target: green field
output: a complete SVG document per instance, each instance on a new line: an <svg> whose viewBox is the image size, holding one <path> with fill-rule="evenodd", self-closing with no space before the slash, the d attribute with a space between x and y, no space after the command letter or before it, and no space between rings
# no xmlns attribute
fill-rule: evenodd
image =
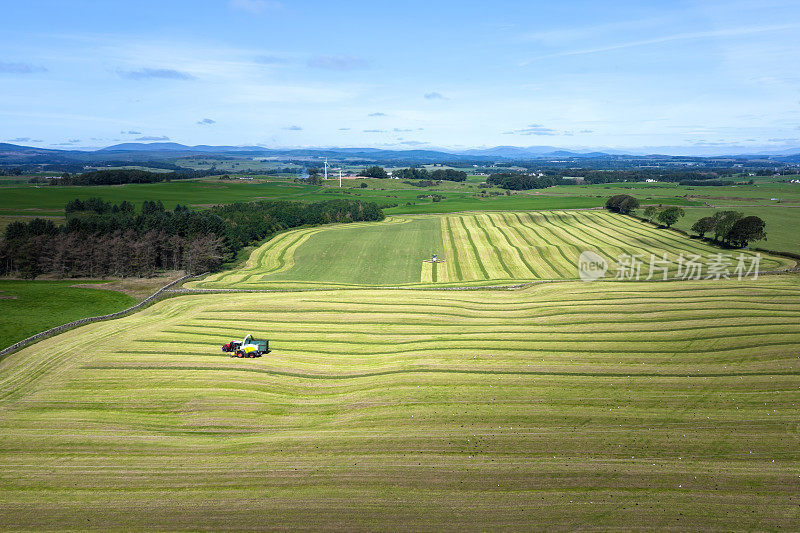
<svg viewBox="0 0 800 533"><path fill-rule="evenodd" d="M596 251L608 261L611 271L618 272L620 254L637 254L643 263L642 278L649 276L651 253L660 258L667 253L669 278L676 274L679 254L709 257L722 252L736 258L740 252L751 259L753 252L728 251L631 218L598 210L586 211L564 211L467 213L438 216L396 216L379 223L363 223L300 229L280 234L256 250L243 267L209 276L201 281L189 283L189 287L255 289L273 287L438 284L448 285L469 283L512 282L578 278L577 260L582 250ZM761 270L772 270L794 265L792 260L762 256ZM426 261L434 253L446 261L435 265Z"/></svg>
<svg viewBox="0 0 800 533"><path fill-rule="evenodd" d="M341 190L333 179L323 187L307 185L273 177L251 181L206 179L114 186L69 186L0 185L0 217L42 215L63 216L65 203L75 198L100 197L115 204L127 200L139 206L146 200L161 200L169 210L177 204L203 208L222 203L275 199L311 202L337 198L357 199L374 202L387 207L386 213L439 213L480 210L518 210L584 208L603 206L610 192L599 188L587 190L576 187L574 194L558 187L536 191L517 191L508 195L497 189L491 189L496 195L481 196L477 181L462 183L446 182L431 188L419 188L391 179L371 179L345 180ZM672 194L659 197L659 202L672 205L703 205L697 202ZM445 199L437 202L419 195L441 194ZM367 188L359 187L366 182Z"/></svg>
<svg viewBox="0 0 800 533"><path fill-rule="evenodd" d="M691 233L690 227L700 218L710 216L715 212L725 209L731 209L741 212L746 216L760 216L766 223L767 240L754 243L753 246L771 250L791 252L800 254L800 234L798 230L800 226L800 207L777 206L763 207L750 207L729 206L717 208L689 208L685 209L686 216L677 223L676 227Z"/></svg>
<svg viewBox="0 0 800 533"><path fill-rule="evenodd" d="M775 205L779 203L800 205L800 185L777 181L773 178L764 178L751 185L709 186L683 186L676 183L648 183L644 182L628 183L594 184L554 187L543 191L548 194L574 197L600 195L604 198L617 194L629 194L635 196L644 204L658 203L673 204L672 198L677 197L715 206L750 204L759 205ZM751 178L738 178L743 181ZM779 201L771 200L778 197Z"/></svg>
<svg viewBox="0 0 800 533"><path fill-rule="evenodd" d="M543 284L519 291L338 290L295 293L198 295L173 298L124 319L81 327L13 354L0 363L0 521L5 529L403 529L563 529L798 530L800 453L796 406L800 400L800 279L793 275L746 281L590 284L575 282ZM220 352L220 343L248 332L269 336L273 353L259 360L231 359Z"/></svg>
<svg viewBox="0 0 800 533"><path fill-rule="evenodd" d="M56 326L82 318L107 314L122 310L136 303L134 298L125 294L111 290L71 287L77 283L87 283L72 281L22 281L0 280L0 350L32 335Z"/></svg>

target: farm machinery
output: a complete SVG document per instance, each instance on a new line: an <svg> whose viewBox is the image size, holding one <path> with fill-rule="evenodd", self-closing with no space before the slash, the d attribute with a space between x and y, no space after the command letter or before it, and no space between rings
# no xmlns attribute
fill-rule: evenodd
<svg viewBox="0 0 800 533"><path fill-rule="evenodd" d="M222 346L222 352L231 352L231 357L248 358L252 358L259 357L270 352L269 347L269 341L265 339L256 339L251 335L247 335L242 341L233 340Z"/></svg>

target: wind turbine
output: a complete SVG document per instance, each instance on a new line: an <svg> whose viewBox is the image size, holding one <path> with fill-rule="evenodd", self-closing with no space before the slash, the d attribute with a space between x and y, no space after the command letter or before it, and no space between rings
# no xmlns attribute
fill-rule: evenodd
<svg viewBox="0 0 800 533"><path fill-rule="evenodd" d="M328 178L327 172L328 164L328 160L326 156L324 163L324 179L327 180Z"/></svg>

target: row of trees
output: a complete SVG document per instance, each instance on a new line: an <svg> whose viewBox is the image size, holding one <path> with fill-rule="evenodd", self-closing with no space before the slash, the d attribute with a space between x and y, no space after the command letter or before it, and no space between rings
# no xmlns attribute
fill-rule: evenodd
<svg viewBox="0 0 800 533"><path fill-rule="evenodd" d="M713 232L714 240L735 247L747 246L751 241L766 240L766 223L759 216L745 216L740 212L732 210L717 211L711 217L703 217L694 223L691 229L701 237L708 233Z"/></svg>
<svg viewBox="0 0 800 533"><path fill-rule="evenodd" d="M430 171L422 167L410 167L392 171L392 177L407 180L440 181L445 181L462 182L467 180L467 174L465 171L461 171L449 168L438 169ZM390 176L383 167L377 166L373 166L363 169L358 175L363 177L382 178L387 178Z"/></svg>
<svg viewBox="0 0 800 533"><path fill-rule="evenodd" d="M685 217L685 212L682 208L675 206L670 206L665 208L661 208L651 205L644 208L643 215L648 221L652 222L656 220L668 228L677 223L679 219Z"/></svg>
<svg viewBox="0 0 800 533"><path fill-rule="evenodd" d="M164 181L188 179L218 174L217 170L190 170L184 169L172 172L153 172L135 169L106 169L87 172L72 176L65 174L59 179L50 180L51 185L67 185L72 186L95 185L116 185L134 183L155 183Z"/></svg>
<svg viewBox="0 0 800 533"><path fill-rule="evenodd" d="M670 206L662 209L658 207L650 205L645 208L643 214L646 219L651 222L656 220L668 227L670 227L686 214L680 207L674 206ZM623 214L631 214L640 207L639 201L635 197L624 194L611 196L607 201L605 207L611 211Z"/></svg>
<svg viewBox="0 0 800 533"><path fill-rule="evenodd" d="M708 233L713 232L714 241L732 247L743 247L752 242L766 239L766 224L760 217L754 216L745 217L743 213L732 210L718 211L709 217L703 217L694 223L691 229L702 238ZM662 208L651 205L646 207L643 212L644 218L652 222L657 221L669 228L685 216L685 212L682 208L675 206L670 206ZM606 201L606 208L612 211L623 214L631 214L640 207L638 200L632 196L623 194L613 196Z"/></svg>
<svg viewBox="0 0 800 533"><path fill-rule="evenodd" d="M65 225L58 227L48 220L35 219L27 223L15 221L6 228L4 239L0 243L0 275L13 273L30 278L46 273L62 277L133 276L149 276L158 269L184 269L191 273L215 270L226 260L232 259L242 247L258 242L281 230L308 225L384 219L383 212L373 203L340 199L310 204L295 202L273 201L229 204L202 211L193 211L180 206L170 212L159 202L146 202L138 213L130 203L112 204L99 199L84 200L69 201Z"/></svg>
<svg viewBox="0 0 800 533"><path fill-rule="evenodd" d="M570 168L568 172L570 177L581 177L587 183L642 182L648 179L655 179L659 181L678 182L689 180L700 183L709 180L717 180L722 177L733 176L734 169L717 169L701 171L695 170L674 170L662 168L621 170L601 170L586 168ZM550 174L551 170L545 170L546 175ZM559 169L558 173L563 174L565 171Z"/></svg>
<svg viewBox="0 0 800 533"><path fill-rule="evenodd" d="M562 184L573 184L572 181L553 176L541 176L518 173L493 173L487 179L487 184L494 185L507 190L521 190L540 189Z"/></svg>
<svg viewBox="0 0 800 533"><path fill-rule="evenodd" d="M0 274L15 273L22 277L33 279L42 274L50 274L59 277L148 277L163 269L185 270L191 273L197 273L216 270L221 264L224 257L222 240L214 234L198 235L190 237L152 230L140 235L132 230L123 231L119 230L110 233L84 234L76 232L60 232L32 236L23 240L17 239L0 241Z"/></svg>

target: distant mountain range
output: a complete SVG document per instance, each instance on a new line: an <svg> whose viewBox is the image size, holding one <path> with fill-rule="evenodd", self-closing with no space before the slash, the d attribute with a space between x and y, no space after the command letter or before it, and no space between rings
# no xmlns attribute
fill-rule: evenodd
<svg viewBox="0 0 800 533"><path fill-rule="evenodd" d="M257 146L213 146L205 145L189 146L172 142L160 142L144 143L132 142L119 144L95 150L71 150L49 149L0 143L0 164L37 164L152 161L194 156L201 154L235 157L272 157L297 160L310 160L326 157L343 161L402 165L436 163L482 163L495 161L560 160L576 161L592 159L633 160L645 159L718 158L768 159L778 162L800 162L800 148L752 153L746 153L744 148L727 156L719 155L659 155L659 148L664 149L663 153L675 153L676 147L649 147L628 152L610 149L596 150L570 150L549 146L535 146L527 147L503 146L470 149L458 151L443 149L412 149L406 150L367 148L319 148L273 149Z"/></svg>

